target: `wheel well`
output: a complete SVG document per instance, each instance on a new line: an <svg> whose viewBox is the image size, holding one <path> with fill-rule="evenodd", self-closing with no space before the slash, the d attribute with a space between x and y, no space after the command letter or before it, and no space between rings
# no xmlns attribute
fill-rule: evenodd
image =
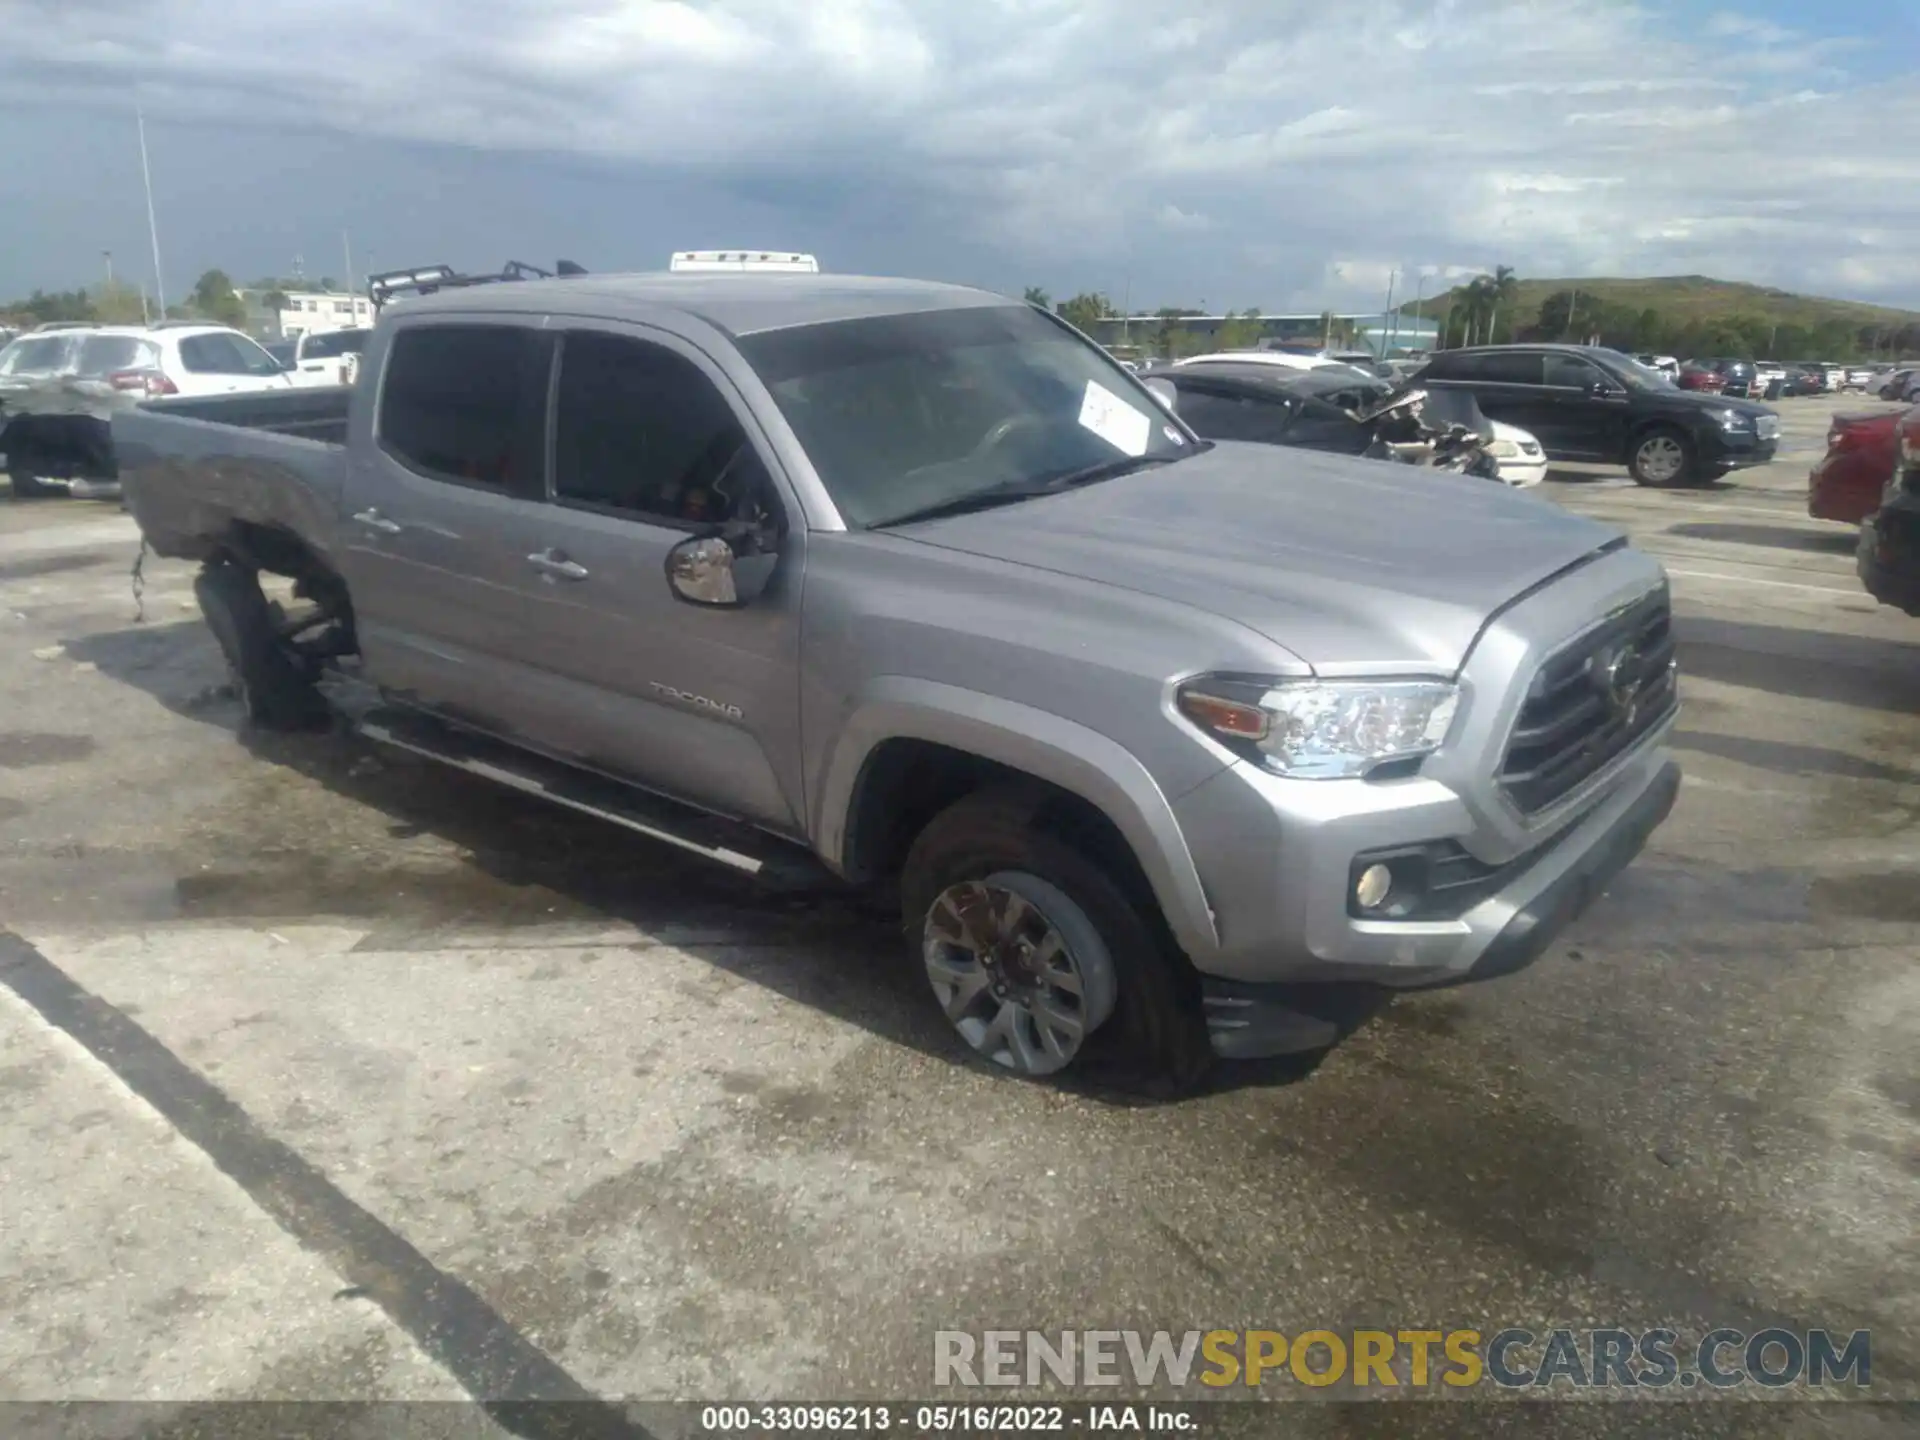
<svg viewBox="0 0 1920 1440"><path fill-rule="evenodd" d="M309 544L289 530L236 521L227 531L207 563L233 563L246 569L285 576L294 581L294 594L317 605L326 616L344 624L349 649L355 649L352 603L344 580Z"/></svg>
<svg viewBox="0 0 1920 1440"><path fill-rule="evenodd" d="M1146 901L1150 911L1157 914L1150 884L1129 843L1114 822L1097 806L1076 793L1015 768L930 741L897 738L881 743L867 759L856 787L847 827L846 874L859 883L886 883L894 879L914 838L936 815L969 793L994 785L1031 786L1042 797L1034 815L1037 827L1070 842L1121 880L1124 889Z"/></svg>
<svg viewBox="0 0 1920 1440"><path fill-rule="evenodd" d="M1669 432L1679 436L1691 447L1694 443L1693 436L1685 426L1669 418L1654 418L1643 422L1630 433L1628 443L1629 452L1651 433L1658 431Z"/></svg>

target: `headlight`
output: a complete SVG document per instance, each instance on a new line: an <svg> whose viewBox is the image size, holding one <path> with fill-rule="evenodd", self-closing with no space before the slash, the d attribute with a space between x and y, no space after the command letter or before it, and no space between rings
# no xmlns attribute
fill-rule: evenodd
<svg viewBox="0 0 1920 1440"><path fill-rule="evenodd" d="M1752 428L1752 417L1740 411L1729 408L1720 408L1712 412L1721 427L1731 431Z"/></svg>
<svg viewBox="0 0 1920 1440"><path fill-rule="evenodd" d="M1485 447L1487 453L1498 459L1509 459L1516 458L1520 453L1519 447L1510 440L1502 438L1494 441Z"/></svg>
<svg viewBox="0 0 1920 1440"><path fill-rule="evenodd" d="M1268 684L1206 676L1180 688L1178 702L1180 712L1211 735L1278 774L1301 779L1349 778L1363 775L1388 761L1418 759L1439 747L1457 710L1458 691L1451 683L1436 681L1282 681Z"/></svg>

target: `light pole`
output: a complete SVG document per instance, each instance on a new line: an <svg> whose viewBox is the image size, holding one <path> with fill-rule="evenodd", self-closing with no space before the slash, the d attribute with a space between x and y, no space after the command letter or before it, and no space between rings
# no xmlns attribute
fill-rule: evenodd
<svg viewBox="0 0 1920 1440"><path fill-rule="evenodd" d="M1423 322L1422 306L1424 298L1424 268L1416 267L1416 303L1414 313L1415 324L1419 327Z"/></svg>
<svg viewBox="0 0 1920 1440"><path fill-rule="evenodd" d="M139 143L152 250L157 308L163 320L166 316L166 307L160 248L157 231L157 223L144 125L144 109L137 109L137 122Z"/></svg>
<svg viewBox="0 0 1920 1440"><path fill-rule="evenodd" d="M1387 337L1383 342L1377 358L1386 359L1392 347L1394 326L1393 315L1393 298L1398 268L1390 269L1385 309L1382 318L1387 330Z"/></svg>

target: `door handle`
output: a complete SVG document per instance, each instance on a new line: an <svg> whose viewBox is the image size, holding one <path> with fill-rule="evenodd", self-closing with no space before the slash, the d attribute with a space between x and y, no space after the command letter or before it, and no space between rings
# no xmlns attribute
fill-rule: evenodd
<svg viewBox="0 0 1920 1440"><path fill-rule="evenodd" d="M353 514L352 519L365 527L387 534L399 534L403 527L399 524L381 515L377 509L370 509Z"/></svg>
<svg viewBox="0 0 1920 1440"><path fill-rule="evenodd" d="M581 581L588 578L588 570L565 556L563 552L551 549L527 555L527 560L529 564L549 578L571 581Z"/></svg>

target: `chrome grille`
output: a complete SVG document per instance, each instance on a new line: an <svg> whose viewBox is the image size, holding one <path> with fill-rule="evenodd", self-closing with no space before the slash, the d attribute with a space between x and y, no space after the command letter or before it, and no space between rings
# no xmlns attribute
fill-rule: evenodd
<svg viewBox="0 0 1920 1440"><path fill-rule="evenodd" d="M1675 653L1668 592L1664 586L1610 616L1603 624L1549 657L1534 677L1509 740L1500 776L1503 791L1523 814L1535 813L1575 790L1671 715L1677 704Z"/></svg>

